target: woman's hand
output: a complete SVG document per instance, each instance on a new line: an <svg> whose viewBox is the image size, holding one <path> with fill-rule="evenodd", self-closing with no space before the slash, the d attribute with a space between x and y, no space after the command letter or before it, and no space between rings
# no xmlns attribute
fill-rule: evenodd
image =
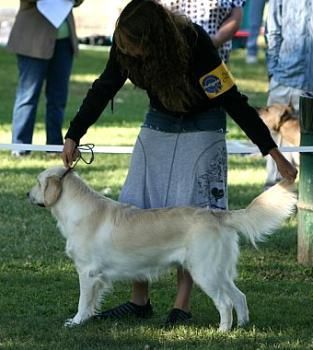
<svg viewBox="0 0 313 350"><path fill-rule="evenodd" d="M65 141L63 149L61 156L62 159L65 167L68 168L72 166L74 160L75 161L79 155L79 151L77 149L77 145L75 141L69 138L68 137Z"/></svg>
<svg viewBox="0 0 313 350"><path fill-rule="evenodd" d="M275 149L270 150L269 154L271 155L275 162L277 166L278 170L282 177L288 180L289 181L294 182L297 176L298 171L297 170L283 155L277 148L273 148Z"/></svg>

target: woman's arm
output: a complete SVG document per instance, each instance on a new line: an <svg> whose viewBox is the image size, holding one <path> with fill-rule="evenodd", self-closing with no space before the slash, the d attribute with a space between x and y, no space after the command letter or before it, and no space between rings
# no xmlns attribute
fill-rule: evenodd
<svg viewBox="0 0 313 350"><path fill-rule="evenodd" d="M122 73L121 68L117 61L115 53L116 47L114 43L113 44L111 50L109 59L105 69L98 79L95 80L92 85L82 103L76 115L70 124L70 127L64 138L69 138L73 140L78 144L81 137L87 132L88 128L96 122L107 105L108 103L115 95L123 85L127 78L126 74Z"/></svg>
<svg viewBox="0 0 313 350"><path fill-rule="evenodd" d="M275 161L282 176L288 179L295 179L297 175L297 171L293 165L287 161L277 148L276 144L272 138L269 130L253 107L249 105L248 98L239 91L236 86L232 76L225 64L223 64L209 37L202 30L198 29L198 37L195 54L197 61L198 76L200 85L209 99L214 99L218 105L224 108L250 139L254 143L258 146L263 155L271 155Z"/></svg>
<svg viewBox="0 0 313 350"><path fill-rule="evenodd" d="M65 136L65 141L62 154L61 156L66 167L71 166L77 155L76 147L78 146L81 138L87 131L90 126L95 123L108 103L123 85L127 78L126 74L122 73L121 68L116 59L115 52L116 45L113 43L111 50L109 59L105 69L98 79L95 80L88 92L74 119L71 121L70 126Z"/></svg>
<svg viewBox="0 0 313 350"><path fill-rule="evenodd" d="M282 177L290 181L295 181L298 172L296 168L289 162L277 148L273 148L273 149L269 151L269 153L275 162L277 166L278 170Z"/></svg>
<svg viewBox="0 0 313 350"><path fill-rule="evenodd" d="M216 33L216 34L210 36L213 43L216 48L220 47L221 46L227 41L231 40L239 28L242 20L243 14L242 8L240 7L234 7L230 15L223 23L219 29Z"/></svg>

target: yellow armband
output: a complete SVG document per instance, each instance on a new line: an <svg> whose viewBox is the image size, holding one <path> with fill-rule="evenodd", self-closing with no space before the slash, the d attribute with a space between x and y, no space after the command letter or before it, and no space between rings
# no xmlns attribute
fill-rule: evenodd
<svg viewBox="0 0 313 350"><path fill-rule="evenodd" d="M201 86L209 98L214 98L222 94L230 89L235 85L234 79L233 79L232 75L227 68L223 61L217 68L201 77L199 81Z"/></svg>

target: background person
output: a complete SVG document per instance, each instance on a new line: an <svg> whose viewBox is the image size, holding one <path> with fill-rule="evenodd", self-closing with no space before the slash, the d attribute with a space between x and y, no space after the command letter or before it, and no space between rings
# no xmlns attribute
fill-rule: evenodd
<svg viewBox="0 0 313 350"><path fill-rule="evenodd" d="M45 81L46 111L45 119L46 129L46 144L63 144L62 126L68 93L68 86L74 54L78 52L78 43L76 35L74 19L72 11L58 29L51 24L38 10L36 0L20 0L20 6L7 45L8 50L15 53L17 57L18 73L18 81L12 119L12 143L23 144L31 144L32 140L38 103L42 87ZM28 151L13 151L11 155L20 156L27 155ZM84 0L76 0L74 6L79 6Z"/></svg>
<svg viewBox="0 0 313 350"><path fill-rule="evenodd" d="M258 62L258 58L257 56L259 47L258 46L258 39L262 25L263 20L263 16L265 5L266 0L250 0L248 12L248 29L249 35L247 40L246 49L246 63L253 64Z"/></svg>
<svg viewBox="0 0 313 350"><path fill-rule="evenodd" d="M260 149L264 155L269 154L274 158L283 177L293 180L298 172L278 151L269 131L256 112L247 102L247 98L239 92L231 76L208 35L200 26L194 25L185 17L175 15L153 0L134 0L129 3L122 12L117 22L110 56L104 71L92 85L87 94L66 135L62 156L65 167L71 166L75 157L77 145L90 126L96 122L103 110L128 78L137 86L145 90L150 98L150 105L135 145L127 178L121 192L119 200L143 208L194 206L222 209L227 208L227 157L225 137L226 127L226 119L223 107L227 111ZM143 318L150 316L152 312L147 281L134 281L131 301L101 313L99 318L119 318L132 315ZM187 270L179 268L177 276L177 293L175 303L165 322L167 326L188 321L191 317L189 301L192 287L192 280Z"/></svg>
<svg viewBox="0 0 313 350"><path fill-rule="evenodd" d="M205 1L191 0L176 0L175 2L171 0L158 0L158 2L165 6L175 13L180 13L186 15L193 22L203 27L210 36L215 47L218 48L219 53L224 62L228 62L232 46L232 39L234 35L240 27L243 15L243 11L242 9L245 4L246 0L209 0Z"/></svg>
<svg viewBox="0 0 313 350"><path fill-rule="evenodd" d="M312 25L313 19L313 6L312 2L304 0L291 0L287 1L279 0L270 0L266 25L266 38L267 48L266 55L269 80L269 92L267 106L276 103L291 105L295 111L295 115L299 115L299 99L302 94L306 92L313 93L313 61L312 57L313 49L313 29ZM266 188L271 186L278 182L281 177L275 163L268 156L267 163L267 176L265 184ZM286 157L296 165L298 161L298 154L292 153L286 153ZM277 134L273 133L273 137L279 145L283 145L283 140L279 140Z"/></svg>

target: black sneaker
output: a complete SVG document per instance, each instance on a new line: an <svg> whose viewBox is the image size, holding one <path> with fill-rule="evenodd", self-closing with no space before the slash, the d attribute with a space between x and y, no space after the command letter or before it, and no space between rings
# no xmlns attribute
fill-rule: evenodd
<svg viewBox="0 0 313 350"><path fill-rule="evenodd" d="M177 308L173 308L170 312L165 322L165 327L172 327L176 325L185 324L189 322L192 318L192 316L191 312L187 312L183 310Z"/></svg>
<svg viewBox="0 0 313 350"><path fill-rule="evenodd" d="M149 299L146 305L141 306L131 302L130 301L120 305L114 308L101 312L94 316L97 319L105 320L106 319L119 319L126 318L134 316L140 318L148 318L152 316L153 312L152 306Z"/></svg>

